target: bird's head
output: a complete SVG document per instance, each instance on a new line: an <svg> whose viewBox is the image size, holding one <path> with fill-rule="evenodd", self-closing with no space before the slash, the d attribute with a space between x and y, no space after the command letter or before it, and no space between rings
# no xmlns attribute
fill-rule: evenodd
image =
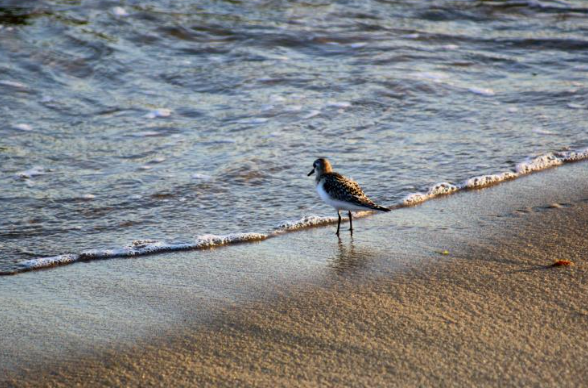
<svg viewBox="0 0 588 388"><path fill-rule="evenodd" d="M315 160L313 164L313 168L308 175L309 176L316 172L317 176L317 180L320 179L321 175L325 173L328 173L333 171L330 163L326 158L320 158L316 160Z"/></svg>

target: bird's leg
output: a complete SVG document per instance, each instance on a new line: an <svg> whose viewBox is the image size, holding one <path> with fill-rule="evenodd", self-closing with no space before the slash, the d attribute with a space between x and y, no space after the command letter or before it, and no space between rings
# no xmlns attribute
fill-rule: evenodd
<svg viewBox="0 0 588 388"><path fill-rule="evenodd" d="M353 228L352 219L352 215L351 211L348 211L350 225L350 229L349 229L351 233L352 235L353 233Z"/></svg>
<svg viewBox="0 0 588 388"><path fill-rule="evenodd" d="M341 223L341 217L339 209L337 212L338 212L338 225L336 233L337 236L339 236L340 225Z"/></svg>

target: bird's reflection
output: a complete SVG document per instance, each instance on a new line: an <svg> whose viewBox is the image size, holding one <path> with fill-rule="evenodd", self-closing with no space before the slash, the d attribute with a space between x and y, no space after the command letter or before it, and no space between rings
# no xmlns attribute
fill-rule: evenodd
<svg viewBox="0 0 588 388"><path fill-rule="evenodd" d="M357 273L367 269L370 261L374 259L376 255L374 251L366 248L364 248L355 243L353 237L351 236L349 242L343 242L340 237L337 244L337 250L333 256L328 259L328 263L329 267L333 268L336 274L341 275L349 275Z"/></svg>

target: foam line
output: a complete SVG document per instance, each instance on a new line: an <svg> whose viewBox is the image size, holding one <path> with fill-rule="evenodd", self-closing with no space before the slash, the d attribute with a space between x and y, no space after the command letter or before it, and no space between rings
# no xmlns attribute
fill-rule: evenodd
<svg viewBox="0 0 588 388"><path fill-rule="evenodd" d="M216 235L204 235L196 237L193 241L175 243L153 240L137 240L124 247L108 249L94 249L83 251L79 254L66 254L49 257L43 257L29 260L18 263L16 269L12 271L0 272L0 275L5 275L69 264L79 261L86 261L107 259L114 258L143 256L152 254L188 250L198 250L211 248L226 245L258 241L264 240L270 237L270 234L250 233L237 233L222 236Z"/></svg>
<svg viewBox="0 0 588 388"><path fill-rule="evenodd" d="M137 240L126 246L112 249L93 249L84 251L78 254L66 254L48 257L42 257L17 263L16 268L4 271L0 270L0 275L12 275L17 273L69 264L79 261L99 260L120 257L133 257L161 253L188 250L199 250L235 244L260 241L293 231L336 223L339 218L313 215L309 215L299 219L283 222L274 229L266 233L239 233L224 235L205 235L197 236L193 240L184 242L171 242L152 240ZM514 171L508 171L496 174L475 176L457 184L442 182L434 185L425 192L420 192L409 194L398 203L388 208L393 209L417 205L435 197L447 195L466 190L483 188L494 185L523 176L527 174L547 169L564 164L588 159L588 148L578 150L555 152L529 158L517 164ZM355 213L354 217L358 218L370 215L371 211Z"/></svg>
<svg viewBox="0 0 588 388"><path fill-rule="evenodd" d="M496 174L476 176L455 185L447 182L438 183L430 188L425 192L412 193L404 197L401 203L405 206L413 206L439 196L450 194L459 191L470 189L478 189L483 188L514 179L527 174L544 170L567 163L575 162L588 159L588 148L576 150L556 152L552 152L538 156L529 158L517 164L514 171L508 171Z"/></svg>

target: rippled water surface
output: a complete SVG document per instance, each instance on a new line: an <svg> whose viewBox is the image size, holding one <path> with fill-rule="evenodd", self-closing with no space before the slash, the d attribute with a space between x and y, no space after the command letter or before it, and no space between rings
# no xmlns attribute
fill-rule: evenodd
<svg viewBox="0 0 588 388"><path fill-rule="evenodd" d="M511 170L524 157L588 146L585 124L588 102L588 4L583 1L343 1L332 4L326 1L10 1L0 1L0 264L4 269L34 257L78 252L84 249L122 246L136 239L186 240L198 235L266 231L285 221L312 214L333 215L333 210L318 202L312 178L305 177L317 156L329 157L338 171L356 179L377 202L391 205L404 196L441 181L456 182L477 175Z"/></svg>

